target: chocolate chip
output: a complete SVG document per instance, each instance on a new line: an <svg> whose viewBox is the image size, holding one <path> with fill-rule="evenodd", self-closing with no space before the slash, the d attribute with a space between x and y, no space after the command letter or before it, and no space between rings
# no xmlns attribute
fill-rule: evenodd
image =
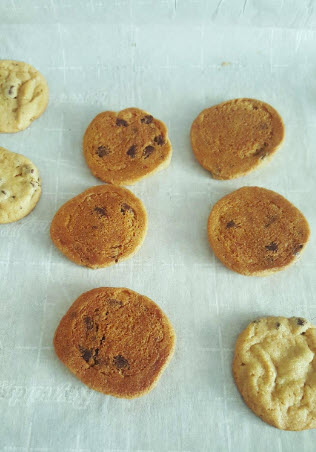
<svg viewBox="0 0 316 452"><path fill-rule="evenodd" d="M245 366L246 364L245 363L241 363L241 366Z"/></svg>
<svg viewBox="0 0 316 452"><path fill-rule="evenodd" d="M3 190L0 191L5 195L7 193Z"/></svg>
<svg viewBox="0 0 316 452"><path fill-rule="evenodd" d="M88 349L86 349L83 347L79 346L79 348L82 358L88 363L91 358L92 354L92 351Z"/></svg>
<svg viewBox="0 0 316 452"><path fill-rule="evenodd" d="M17 196L12 196L13 199L17 198L15 197Z"/></svg>
<svg viewBox="0 0 316 452"><path fill-rule="evenodd" d="M143 155L145 159L147 158L154 152L155 148L152 146L148 146L144 149L143 154Z"/></svg>
<svg viewBox="0 0 316 452"><path fill-rule="evenodd" d="M299 326L303 326L306 322L305 320L301 318L297 318L297 323Z"/></svg>
<svg viewBox="0 0 316 452"><path fill-rule="evenodd" d="M29 172L34 173L34 169L30 169L32 170Z"/></svg>
<svg viewBox="0 0 316 452"><path fill-rule="evenodd" d="M256 319L252 322L255 323L260 323L261 319Z"/></svg>
<svg viewBox="0 0 316 452"><path fill-rule="evenodd" d="M266 250L275 252L278 250L278 246L277 243L273 242L272 241L269 245L265 246Z"/></svg>
<svg viewBox="0 0 316 452"><path fill-rule="evenodd" d="M95 213L96 211L100 216L101 217L107 216L107 213L105 208L97 207L95 207L94 209Z"/></svg>
<svg viewBox="0 0 316 452"><path fill-rule="evenodd" d="M119 300L115 299L108 299L107 302L110 306L122 306L123 304L123 302Z"/></svg>
<svg viewBox="0 0 316 452"><path fill-rule="evenodd" d="M253 106L253 110L258 110L258 107L257 106Z"/></svg>
<svg viewBox="0 0 316 452"><path fill-rule="evenodd" d="M11 95L13 94L13 90L14 86L13 85L11 86L10 87L8 91L8 94Z"/></svg>
<svg viewBox="0 0 316 452"><path fill-rule="evenodd" d="M279 328L281 324L278 322L277 321L276 325L277 330Z"/></svg>
<svg viewBox="0 0 316 452"><path fill-rule="evenodd" d="M156 136L154 139L154 142L158 144L158 145L162 145L164 144L164 140L162 135L158 135L160 136Z"/></svg>
<svg viewBox="0 0 316 452"><path fill-rule="evenodd" d="M99 228L96 226L92 226L93 227L91 228L95 230Z"/></svg>
<svg viewBox="0 0 316 452"><path fill-rule="evenodd" d="M232 220L230 221L226 224L226 229L232 228L232 227L236 226L235 222Z"/></svg>
<svg viewBox="0 0 316 452"><path fill-rule="evenodd" d="M123 369L128 367L129 365L128 361L121 355L118 355L113 358L114 365L115 365L117 369Z"/></svg>
<svg viewBox="0 0 316 452"><path fill-rule="evenodd" d="M135 145L133 145L128 149L127 154L128 155L132 158L134 158L136 154L137 146Z"/></svg>
<svg viewBox="0 0 316 452"><path fill-rule="evenodd" d="M101 159L104 156L109 154L110 152L109 148L105 146L102 145L98 147L96 151L96 153Z"/></svg>
<svg viewBox="0 0 316 452"><path fill-rule="evenodd" d="M126 211L128 211L132 213L135 213L132 207L125 203L124 202L121 206L121 212L125 214Z"/></svg>
<svg viewBox="0 0 316 452"><path fill-rule="evenodd" d="M299 245L295 246L293 250L293 255L299 255L300 252L303 247L302 243L301 245L300 243Z"/></svg>
<svg viewBox="0 0 316 452"><path fill-rule="evenodd" d="M145 117L141 119L141 123L149 124L153 121L153 117L152 115L149 115L145 116Z"/></svg>
<svg viewBox="0 0 316 452"><path fill-rule="evenodd" d="M92 319L90 318L92 317L87 316L86 315L83 319L86 326L86 329L89 330L93 329L94 324Z"/></svg>
<svg viewBox="0 0 316 452"><path fill-rule="evenodd" d="M260 158L260 159L264 159L267 155L267 153L264 148L264 147L257 149L253 155Z"/></svg>
<svg viewBox="0 0 316 452"><path fill-rule="evenodd" d="M128 123L123 119L117 118L116 121L116 125L119 126L127 127L128 125Z"/></svg>

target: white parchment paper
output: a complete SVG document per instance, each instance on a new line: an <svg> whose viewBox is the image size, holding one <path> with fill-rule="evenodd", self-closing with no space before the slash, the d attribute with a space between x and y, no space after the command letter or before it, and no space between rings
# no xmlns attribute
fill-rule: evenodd
<svg viewBox="0 0 316 452"><path fill-rule="evenodd" d="M0 145L31 158L39 168L43 181L43 194L36 208L29 216L14 224L0 226L0 450L7 451L243 451L315 451L316 431L282 432L265 424L245 406L234 385L231 373L233 347L238 333L254 318L261 315L303 316L316 323L315 199L316 85L316 3L312 0L290 1L258 0L233 1L165 0L89 0L0 0L0 58L27 61L40 70L47 79L50 90L50 103L44 115L22 133L0 136ZM94 270L79 267L67 260L51 244L48 233L50 222L57 208L68 199L98 182L90 173L82 157L81 143L84 130L93 117L102 110L119 110L131 106L141 107L167 123L174 151L171 167L133 186L132 191L143 200L149 214L149 230L144 245L135 257L110 268ZM57 360L52 347L52 337L61 316L81 293L96 286L127 286L155 300L170 317L178 336L176 353L157 387L147 396L134 400L121 400L90 391ZM222 196L244 185L257 185L279 191L304 212L312 229L311 242L299 263L284 272L265 278L244 277L228 270L214 258L207 241L206 222L211 206ZM201 110L216 103L235 97L254 97L272 104L284 117L287 137L282 148L267 166L245 177L231 181L214 181L196 162L190 149L189 132L192 121Z"/></svg>

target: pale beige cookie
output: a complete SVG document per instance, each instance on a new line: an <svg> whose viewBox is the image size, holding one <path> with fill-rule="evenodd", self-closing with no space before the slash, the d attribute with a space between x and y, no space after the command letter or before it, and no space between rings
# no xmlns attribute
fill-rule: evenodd
<svg viewBox="0 0 316 452"><path fill-rule="evenodd" d="M128 108L117 113L110 111L103 112L97 115L88 126L83 139L83 150L86 161L92 173L102 181L118 185L130 185L151 174L168 166L170 162L172 151L167 129L163 122L155 118L147 112L136 108Z"/></svg>
<svg viewBox="0 0 316 452"><path fill-rule="evenodd" d="M38 202L41 194L41 182L38 170L34 164L29 159L22 155L14 153L1 147L0 148L0 223L7 223L14 222L24 217L30 213Z"/></svg>
<svg viewBox="0 0 316 452"><path fill-rule="evenodd" d="M48 101L48 86L42 74L29 64L22 62L6 60L0 60L0 132L5 133L17 132L23 130L29 126L31 122L40 116L46 108Z"/></svg>
<svg viewBox="0 0 316 452"><path fill-rule="evenodd" d="M300 430L316 428L316 328L303 318L266 317L254 321L241 333L236 342L233 364L233 374L237 387L249 408L264 421L280 429L287 430Z"/></svg>
<svg viewBox="0 0 316 452"><path fill-rule="evenodd" d="M93 389L109 395L125 398L134 398L145 394L153 388L173 355L175 343L175 334L172 326L167 317L162 311L152 300L129 289L123 288L100 287L84 293L74 302L60 322L54 337L54 345L57 356L81 381Z"/></svg>
<svg viewBox="0 0 316 452"><path fill-rule="evenodd" d="M226 266L232 270L245 275L264 276L286 268L297 260L305 248L310 235L309 225L301 212L284 197L273 191L258 187L242 187L219 200L214 206L209 216L207 228L210 245L218 259Z"/></svg>
<svg viewBox="0 0 316 452"><path fill-rule="evenodd" d="M109 185L101 185L92 187L66 202L57 212L52 221L50 231L51 239L59 250L71 260L77 264L93 268L105 267L122 261L135 254L141 246L147 231L147 214L143 203L131 192L125 188Z"/></svg>
<svg viewBox="0 0 316 452"><path fill-rule="evenodd" d="M192 148L196 158L203 167L208 170L215 179L230 179L243 176L268 160L281 144L284 138L284 127L282 119L276 110L268 104L254 99L241 98L227 101L202 111L194 121L191 128L191 138Z"/></svg>

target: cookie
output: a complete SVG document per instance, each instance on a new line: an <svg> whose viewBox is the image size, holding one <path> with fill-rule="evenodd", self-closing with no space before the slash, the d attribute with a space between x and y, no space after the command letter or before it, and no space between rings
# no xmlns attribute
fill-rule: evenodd
<svg viewBox="0 0 316 452"><path fill-rule="evenodd" d="M307 244L310 233L309 226L303 214L286 199L277 193L260 187L243 187L225 196L215 204L209 216L207 228L210 245L218 259L226 266L232 270L245 275L262 276L284 269L298 259Z"/></svg>
<svg viewBox="0 0 316 452"><path fill-rule="evenodd" d="M254 321L241 333L236 342L233 364L233 375L238 389L250 409L265 422L283 430L300 430L316 428L316 328L304 319L295 317L290 318L278 317L266 317Z"/></svg>
<svg viewBox="0 0 316 452"><path fill-rule="evenodd" d="M0 132L5 133L17 132L25 129L37 118L44 112L48 103L48 89L46 81L42 75L33 67L27 63L7 60L0 60Z"/></svg>
<svg viewBox="0 0 316 452"><path fill-rule="evenodd" d="M145 111L135 108L128 108L117 113L110 111L103 112L97 115L88 126L83 139L83 151L87 164L94 175L105 182L118 185L130 185L151 174L168 166L171 159L172 150L165 124Z"/></svg>
<svg viewBox="0 0 316 452"><path fill-rule="evenodd" d="M38 170L34 164L29 159L22 155L14 153L4 148L0 147L0 224L14 222L24 217L30 213L36 205L41 195L41 181Z"/></svg>
<svg viewBox="0 0 316 452"><path fill-rule="evenodd" d="M210 172L213 178L222 180L235 178L245 175L269 159L281 144L284 138L284 127L282 119L276 110L269 105L258 100L242 98L230 100L202 111L194 121L191 128L191 142L193 151L196 158L203 167Z"/></svg>
<svg viewBox="0 0 316 452"><path fill-rule="evenodd" d="M147 216L145 208L142 203L135 195L125 188L109 185L103 185L90 188L66 202L57 212L52 221L50 231L51 238L55 245L64 255L77 264L93 268L106 267L124 260L136 253L141 246L147 232Z"/></svg>
<svg viewBox="0 0 316 452"><path fill-rule="evenodd" d="M134 398L145 394L153 388L173 355L175 343L175 334L172 326L167 317L162 311L152 300L129 289L121 288L102 287L94 289L82 294L72 305L61 321L55 333L54 340L54 345L57 356L73 374L92 389L113 396L125 398Z"/></svg>

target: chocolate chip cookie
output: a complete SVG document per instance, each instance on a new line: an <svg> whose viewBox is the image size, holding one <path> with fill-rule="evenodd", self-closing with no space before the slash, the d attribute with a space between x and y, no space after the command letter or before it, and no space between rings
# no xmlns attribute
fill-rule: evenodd
<svg viewBox="0 0 316 452"><path fill-rule="evenodd" d="M4 148L0 147L0 223L7 223L14 222L28 215L35 207L41 195L41 181L37 167L27 158L22 155L14 153Z"/></svg>
<svg viewBox="0 0 316 452"><path fill-rule="evenodd" d="M303 214L286 199L277 193L260 187L244 187L229 194L218 201L214 206L209 216L208 223L208 236L210 245L216 255L228 268L244 275L263 276L283 269L296 261L303 251L308 241L310 233L309 226Z"/></svg>
<svg viewBox="0 0 316 452"><path fill-rule="evenodd" d="M175 333L167 317L157 305L147 297L126 288L118 288L102 287L94 289L82 294L72 305L61 321L55 333L54 340L54 345L57 356L80 380L91 388L108 395L125 398L134 398L145 394L153 388L173 355L175 343Z"/></svg>
<svg viewBox="0 0 316 452"><path fill-rule="evenodd" d="M253 99L242 98L230 100L202 111L194 121L191 128L191 138L192 148L196 158L203 167L210 172L214 179L230 179L243 176L268 160L273 155L284 139L284 127L282 119L276 110L266 103Z"/></svg>
<svg viewBox="0 0 316 452"><path fill-rule="evenodd" d="M128 108L117 113L110 111L103 112L97 115L88 126L83 139L83 151L87 164L94 175L105 182L118 185L130 185L151 174L168 166L171 158L172 150L165 124L145 111L135 108Z"/></svg>
<svg viewBox="0 0 316 452"><path fill-rule="evenodd" d="M316 328L303 318L266 317L254 321L241 333L236 342L233 364L233 374L237 387L249 408L264 421L280 429L287 430L300 430L316 428Z"/></svg>
<svg viewBox="0 0 316 452"><path fill-rule="evenodd" d="M125 188L109 185L102 185L90 188L67 202L58 210L52 221L50 231L51 238L55 245L64 255L77 264L93 268L105 267L122 261L136 253L141 246L147 232L147 216L145 208L142 203L135 195Z"/></svg>
<svg viewBox="0 0 316 452"><path fill-rule="evenodd" d="M37 118L44 112L48 103L48 89L46 81L42 75L33 67L27 63L7 60L0 60L0 132L5 133L17 132L25 129Z"/></svg>

